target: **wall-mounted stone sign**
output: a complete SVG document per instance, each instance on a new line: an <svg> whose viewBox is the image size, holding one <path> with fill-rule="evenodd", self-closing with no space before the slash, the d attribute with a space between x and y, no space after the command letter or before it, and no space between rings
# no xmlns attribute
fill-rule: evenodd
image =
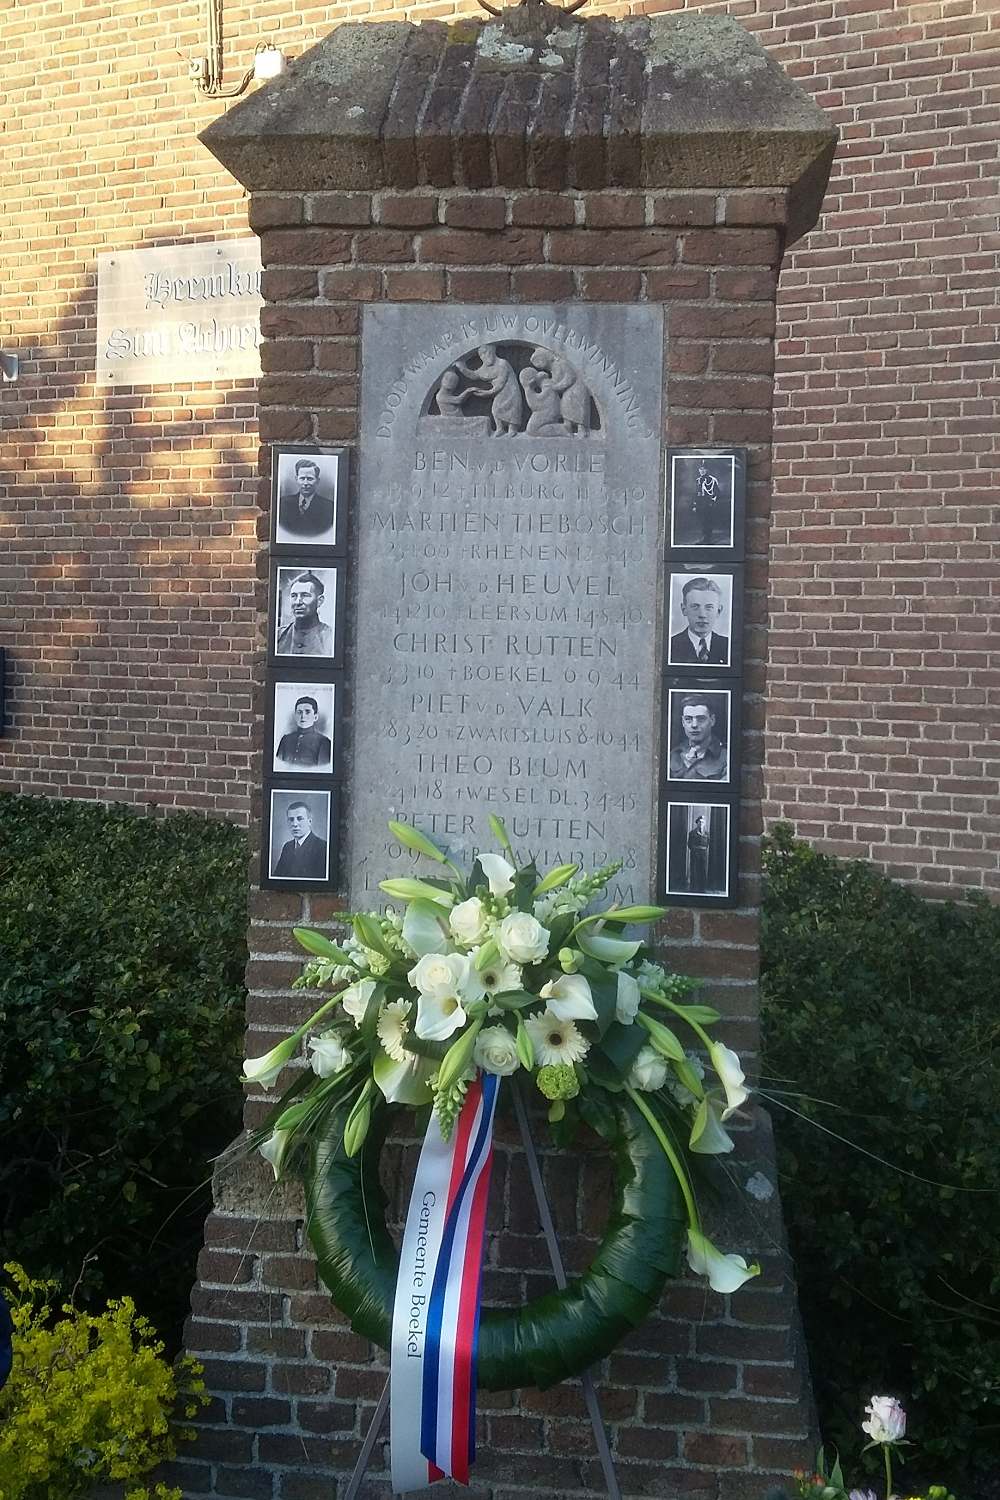
<svg viewBox="0 0 1000 1500"><path fill-rule="evenodd" d="M103 384L144 384L190 383L228 378L259 378L261 258L259 240L252 238L231 241L152 247L98 256L97 381Z"/></svg>
<svg viewBox="0 0 1000 1500"><path fill-rule="evenodd" d="M536 854L540 866L575 860L590 869L618 856L626 860L613 895L627 902L649 899L654 869L660 586L662 311L638 306L415 307L386 305L365 311L357 533L354 769L349 857L352 901L370 906L378 879L410 870L412 856L386 840L387 816L414 822L464 857L489 840L488 814L501 815L519 852Z"/></svg>

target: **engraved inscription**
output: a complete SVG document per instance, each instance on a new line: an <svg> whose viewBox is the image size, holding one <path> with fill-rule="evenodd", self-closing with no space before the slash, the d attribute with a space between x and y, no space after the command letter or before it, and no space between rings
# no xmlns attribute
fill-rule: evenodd
<svg viewBox="0 0 1000 1500"><path fill-rule="evenodd" d="M489 840L488 813L501 815L520 855L534 854L540 863L626 861L612 891L621 901L647 899L652 886L659 595L659 447L662 322L649 308L441 309L389 307L367 310L364 330L358 536L355 753L348 833L354 902L372 902L382 875L412 871L413 856L387 839L386 817L411 820L467 859Z"/></svg>

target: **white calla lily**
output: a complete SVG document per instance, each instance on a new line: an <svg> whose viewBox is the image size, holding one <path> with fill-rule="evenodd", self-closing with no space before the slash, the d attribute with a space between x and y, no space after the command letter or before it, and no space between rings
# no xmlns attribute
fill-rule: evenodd
<svg viewBox="0 0 1000 1500"><path fill-rule="evenodd" d="M578 974L564 974L542 986L539 996L547 1001L547 1009L561 1020L578 1021L594 1021L599 1018L593 1002L591 988L586 978Z"/></svg>
<svg viewBox="0 0 1000 1500"><path fill-rule="evenodd" d="M607 937L584 930L578 932L574 940L579 948L588 955L602 961L611 966L627 962L635 956L641 946L641 941L630 941Z"/></svg>
<svg viewBox="0 0 1000 1500"><path fill-rule="evenodd" d="M720 1252L704 1234L693 1228L689 1228L687 1256L689 1266L695 1274L705 1276L713 1290L725 1294L734 1292L751 1279L761 1273L759 1264L748 1265L745 1259L737 1254Z"/></svg>
<svg viewBox="0 0 1000 1500"><path fill-rule="evenodd" d="M709 1048L711 1062L726 1092L727 1105L722 1114L722 1120L728 1119L745 1101L749 1096L749 1091L743 1086L745 1078L738 1055L731 1049L721 1043L715 1042Z"/></svg>
<svg viewBox="0 0 1000 1500"><path fill-rule="evenodd" d="M617 976L616 1019L620 1024L628 1025L633 1023L638 1012L641 997L638 983L634 977L620 969Z"/></svg>
<svg viewBox="0 0 1000 1500"><path fill-rule="evenodd" d="M341 1000L342 1007L354 1021L356 1026L360 1027L364 1018L371 997L377 986L376 980L361 980L352 985L342 993Z"/></svg>
<svg viewBox="0 0 1000 1500"><path fill-rule="evenodd" d="M734 1149L735 1144L722 1125L722 1114L716 1101L707 1095L698 1104L688 1146L693 1153L706 1155L727 1154Z"/></svg>
<svg viewBox="0 0 1000 1500"><path fill-rule="evenodd" d="M416 900L409 904L403 917L402 936L411 950L418 958L443 951L447 945L445 922L447 918L441 907L427 900Z"/></svg>
<svg viewBox="0 0 1000 1500"><path fill-rule="evenodd" d="M242 1081L256 1083L265 1088L271 1088L282 1070L296 1053L301 1035L297 1033L285 1039L263 1055L245 1060Z"/></svg>
<svg viewBox="0 0 1000 1500"><path fill-rule="evenodd" d="M433 1060L410 1054L402 1061L396 1061L380 1050L373 1063L372 1071L375 1082L388 1103L397 1103L417 1106L429 1102L433 1097L428 1083L438 1065Z"/></svg>
<svg viewBox="0 0 1000 1500"><path fill-rule="evenodd" d="M455 994L421 993L418 998L416 1019L414 1029L417 1036L423 1040L445 1041L464 1026L468 1018L460 1000Z"/></svg>
<svg viewBox="0 0 1000 1500"><path fill-rule="evenodd" d="M275 1130L258 1148L261 1155L268 1161L272 1168L276 1182L280 1180L284 1158L293 1135L291 1130Z"/></svg>
<svg viewBox="0 0 1000 1500"><path fill-rule="evenodd" d="M513 889L515 869L506 859L494 853L483 853L478 856L479 862L488 881L491 894L498 896L505 896Z"/></svg>

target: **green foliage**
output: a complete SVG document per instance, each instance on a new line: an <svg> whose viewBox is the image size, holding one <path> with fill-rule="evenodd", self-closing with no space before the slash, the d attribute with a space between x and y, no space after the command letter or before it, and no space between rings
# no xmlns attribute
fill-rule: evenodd
<svg viewBox="0 0 1000 1500"><path fill-rule="evenodd" d="M825 1129L774 1106L784 1200L823 1431L853 1462L863 1441L859 1425L863 1405L872 1391L889 1391L903 1400L921 1454L946 1459L955 1484L1000 1458L1000 983L1000 910L976 896L961 905L929 903L860 862L844 863L816 853L780 824L767 844L763 957L764 1089ZM907 1487L931 1472L915 1458L907 1465ZM803 1101L779 1090L796 1090L837 1107Z"/></svg>
<svg viewBox="0 0 1000 1500"><path fill-rule="evenodd" d="M115 1301L94 1317L64 1304L61 1318L53 1314L52 1301L58 1290L56 1283L30 1279L16 1263L5 1265L12 1284L8 1291L14 1325L14 1364L10 1378L0 1394L0 1500L70 1500L90 1494L98 1482L138 1480L162 1462L176 1456L176 1439L186 1434L170 1423L174 1411L191 1418L206 1401L200 1366L185 1358L171 1368L149 1322L137 1315L130 1299ZM158 1485L152 1493L144 1487L127 1491L131 1500L180 1500L181 1491Z"/></svg>
<svg viewBox="0 0 1000 1500"><path fill-rule="evenodd" d="M181 813L159 820L121 808L0 796L0 1237L7 1251L89 1307L97 1297L134 1293L142 1310L172 1337L185 1311L207 1206L209 1160L239 1129L245 950L245 836L234 827Z"/></svg>

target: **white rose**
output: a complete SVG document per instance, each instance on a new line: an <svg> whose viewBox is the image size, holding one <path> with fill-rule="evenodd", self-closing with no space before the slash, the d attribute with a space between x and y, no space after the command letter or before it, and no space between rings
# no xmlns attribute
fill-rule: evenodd
<svg viewBox="0 0 1000 1500"><path fill-rule="evenodd" d="M478 944L486 933L486 921L481 900L475 896L453 907L450 913L449 920L451 931L457 940L470 946Z"/></svg>
<svg viewBox="0 0 1000 1500"><path fill-rule="evenodd" d="M422 996L431 997L440 1000L454 996L467 1003L482 999L486 990L470 956L456 953L425 955L409 973L409 980Z"/></svg>
<svg viewBox="0 0 1000 1500"><path fill-rule="evenodd" d="M513 889L515 870L504 857L491 853L479 854L479 862L488 881L491 893L496 896L504 896Z"/></svg>
<svg viewBox="0 0 1000 1500"><path fill-rule="evenodd" d="M340 1072L351 1060L349 1052L335 1033L331 1032L310 1039L309 1046L313 1054L310 1060L313 1071L319 1078L327 1078Z"/></svg>
<svg viewBox="0 0 1000 1500"><path fill-rule="evenodd" d="M906 1427L906 1413L898 1400L889 1396L872 1396L865 1410L870 1420L861 1424L862 1430L866 1432L874 1443L886 1444L899 1442L905 1435Z"/></svg>
<svg viewBox="0 0 1000 1500"><path fill-rule="evenodd" d="M474 1060L477 1066L492 1074L500 1076L508 1076L517 1070L519 1063L515 1041L510 1032L502 1024L483 1029L477 1036L474 1052Z"/></svg>
<svg viewBox="0 0 1000 1500"><path fill-rule="evenodd" d="M342 992L341 1000L342 1008L352 1017L356 1025L360 1027L365 1015L369 1001L376 987L375 980L362 980L352 985Z"/></svg>
<svg viewBox="0 0 1000 1500"><path fill-rule="evenodd" d="M523 964L537 962L547 955L550 933L531 914L514 911L501 922L497 935L497 942L507 957L517 963Z"/></svg>
<svg viewBox="0 0 1000 1500"><path fill-rule="evenodd" d="M629 1025L633 1023L638 1012L640 1001L640 991L636 978L620 970L617 977L616 1019L623 1025Z"/></svg>
<svg viewBox="0 0 1000 1500"><path fill-rule="evenodd" d="M628 1085L641 1091L656 1091L663 1087L667 1079L668 1067L667 1063L652 1047L644 1046L634 1060L628 1079Z"/></svg>
<svg viewBox="0 0 1000 1500"><path fill-rule="evenodd" d="M409 983L422 994L450 993L454 985L454 977L451 960L456 955L430 953L423 956L408 974Z"/></svg>

